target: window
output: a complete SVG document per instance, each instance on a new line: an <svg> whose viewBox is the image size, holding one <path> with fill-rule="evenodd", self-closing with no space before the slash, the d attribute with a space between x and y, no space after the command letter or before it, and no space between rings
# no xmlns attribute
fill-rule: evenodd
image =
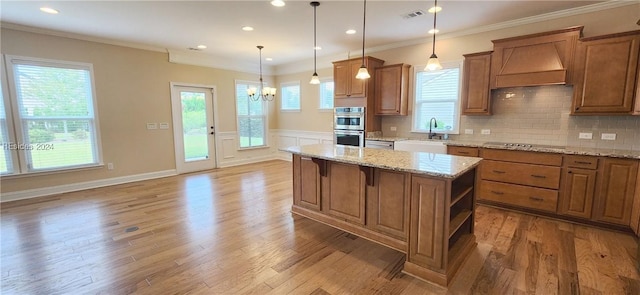
<svg viewBox="0 0 640 295"><path fill-rule="evenodd" d="M457 63L450 65L443 64L443 69L435 71L425 71L419 66L415 67L415 97L412 132L429 132L430 122L431 118L436 118L437 126L432 125L433 132L443 133L458 134L459 124L459 105L461 64Z"/></svg>
<svg viewBox="0 0 640 295"><path fill-rule="evenodd" d="M333 79L322 79L319 88L319 108L322 110L333 110L334 106L334 83Z"/></svg>
<svg viewBox="0 0 640 295"><path fill-rule="evenodd" d="M300 82L292 82L288 83L281 83L281 110L286 111L297 111L301 109L300 102Z"/></svg>
<svg viewBox="0 0 640 295"><path fill-rule="evenodd" d="M10 174L14 172L13 165L12 156L10 146L11 141L9 138L7 116L5 105L4 86L0 91L0 143L2 147L2 154L0 158L0 174Z"/></svg>
<svg viewBox="0 0 640 295"><path fill-rule="evenodd" d="M262 147L266 146L266 134L267 122L266 113L267 111L266 104L263 100L259 99L255 101L250 98L247 93L247 88L258 88L260 84L256 82L240 81L236 81L236 106L239 143L240 148L245 148Z"/></svg>
<svg viewBox="0 0 640 295"><path fill-rule="evenodd" d="M4 145L6 150L15 153L20 160L20 172L23 173L74 168L99 165L101 161L93 85L93 70L90 64L46 60L12 56L7 56L8 78L11 104L16 115L14 122L16 142L8 142ZM5 138L3 133L3 143Z"/></svg>

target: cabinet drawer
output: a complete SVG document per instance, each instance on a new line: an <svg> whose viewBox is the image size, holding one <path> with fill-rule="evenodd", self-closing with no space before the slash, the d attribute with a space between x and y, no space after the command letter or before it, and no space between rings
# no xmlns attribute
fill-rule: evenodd
<svg viewBox="0 0 640 295"><path fill-rule="evenodd" d="M558 191L546 189L529 187L525 186L495 182L491 181L481 180L479 183L479 199L503 203L515 206L551 212L555 213L558 199Z"/></svg>
<svg viewBox="0 0 640 295"><path fill-rule="evenodd" d="M480 166L481 176L482 179L517 184L554 189L559 189L561 169L560 167L553 167L537 165L516 163L512 163L488 160L484 160Z"/></svg>
<svg viewBox="0 0 640 295"><path fill-rule="evenodd" d="M504 161L509 162L525 163L542 165L557 166L562 166L562 155L558 154L535 152L519 151L503 150L482 148L481 155L483 159Z"/></svg>
<svg viewBox="0 0 640 295"><path fill-rule="evenodd" d="M597 169L598 163L598 158L594 157L584 156L573 156L567 155L569 156L565 156L564 161L565 159L565 165L568 167L574 168L591 169Z"/></svg>
<svg viewBox="0 0 640 295"><path fill-rule="evenodd" d="M475 147L471 147L453 146L447 146L447 153L451 155L465 156L472 157L478 157L479 155L479 149Z"/></svg>

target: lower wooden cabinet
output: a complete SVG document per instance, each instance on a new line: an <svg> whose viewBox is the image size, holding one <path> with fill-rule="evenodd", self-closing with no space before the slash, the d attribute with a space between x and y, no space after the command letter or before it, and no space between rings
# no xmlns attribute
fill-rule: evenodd
<svg viewBox="0 0 640 295"><path fill-rule="evenodd" d="M602 172L599 176L597 194L595 199L593 217L595 221L610 223L627 226L630 225L633 200L636 187L638 168L638 161L634 160L607 158L602 161L603 163Z"/></svg>
<svg viewBox="0 0 640 295"><path fill-rule="evenodd" d="M479 155L479 150L477 147L473 147L457 146L448 145L447 148L447 154L459 156L476 157L480 156Z"/></svg>
<svg viewBox="0 0 640 295"><path fill-rule="evenodd" d="M561 194L561 198L558 210L558 214L581 218L588 219L592 218L592 207L595 190L596 178L597 170L591 170L572 168L565 168L563 184Z"/></svg>
<svg viewBox="0 0 640 295"><path fill-rule="evenodd" d="M322 196L323 206L322 210L330 215L352 222L365 225L365 212L366 178L365 174L358 165L349 164L327 161L327 182L324 184L326 188Z"/></svg>
<svg viewBox="0 0 640 295"><path fill-rule="evenodd" d="M293 183L294 197L293 204L306 208L318 211L321 211L321 172L323 172L325 168L325 161L312 158L296 156L297 157L293 157L293 172L295 175L299 175L299 178L295 178Z"/></svg>
<svg viewBox="0 0 640 295"><path fill-rule="evenodd" d="M401 240L406 241L407 234L409 226L409 191L411 187L411 180L410 173L401 172L389 170L375 169L373 177L373 186L367 186L367 227L375 231L380 232Z"/></svg>
<svg viewBox="0 0 640 295"><path fill-rule="evenodd" d="M420 265L427 265L438 270L444 268L444 254L445 243L444 236L445 226L444 222L446 201L445 203L445 181L421 177L412 177L411 205L411 233L409 243L408 261Z"/></svg>

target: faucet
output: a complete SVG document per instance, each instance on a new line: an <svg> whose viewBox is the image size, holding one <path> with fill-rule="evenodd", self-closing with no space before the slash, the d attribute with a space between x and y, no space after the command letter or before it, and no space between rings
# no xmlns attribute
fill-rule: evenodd
<svg viewBox="0 0 640 295"><path fill-rule="evenodd" d="M436 135L436 133L434 132L432 132L432 121L433 123L433 127L436 128L438 127L437 122L435 117L432 117L429 122L429 130L428 139L433 139Z"/></svg>

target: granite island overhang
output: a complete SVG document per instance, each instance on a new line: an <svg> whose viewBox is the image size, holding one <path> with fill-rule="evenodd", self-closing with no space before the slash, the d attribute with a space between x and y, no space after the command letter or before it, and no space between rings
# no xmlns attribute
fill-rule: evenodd
<svg viewBox="0 0 640 295"><path fill-rule="evenodd" d="M482 159L441 154L410 152L319 144L289 147L280 150L293 153L293 213L315 220L397 250L407 254L402 272L446 287L476 245L474 233L475 205L475 182L476 168Z"/></svg>

